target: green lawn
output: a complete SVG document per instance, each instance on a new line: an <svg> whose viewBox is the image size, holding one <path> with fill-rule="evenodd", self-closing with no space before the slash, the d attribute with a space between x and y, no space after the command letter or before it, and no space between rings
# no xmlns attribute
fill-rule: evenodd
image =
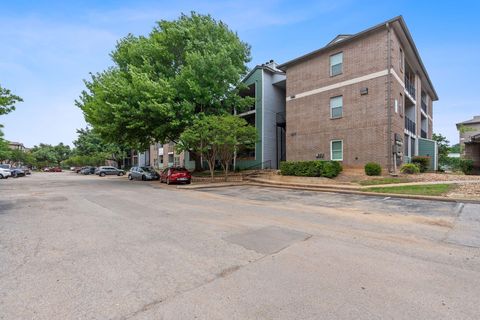
<svg viewBox="0 0 480 320"><path fill-rule="evenodd" d="M382 178L378 178L370 180L364 180L358 181L359 184L363 186L376 185L386 184L405 183L410 181L406 178L386 177Z"/></svg>
<svg viewBox="0 0 480 320"><path fill-rule="evenodd" d="M371 192L385 193L404 194L418 195L437 196L441 196L455 188L455 184L432 184L430 185L417 185L403 186L381 187L373 187L365 189Z"/></svg>

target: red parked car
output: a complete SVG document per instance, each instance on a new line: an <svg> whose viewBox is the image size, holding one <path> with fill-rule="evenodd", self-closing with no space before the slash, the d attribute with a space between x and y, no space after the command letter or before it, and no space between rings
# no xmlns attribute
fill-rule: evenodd
<svg viewBox="0 0 480 320"><path fill-rule="evenodd" d="M46 168L45 167L44 172L62 172L62 169L59 167L51 167L50 168Z"/></svg>
<svg viewBox="0 0 480 320"><path fill-rule="evenodd" d="M160 181L161 183L166 182L167 184L174 183L183 183L190 184L191 182L191 174L186 168L182 167L170 167L163 170L160 176Z"/></svg>

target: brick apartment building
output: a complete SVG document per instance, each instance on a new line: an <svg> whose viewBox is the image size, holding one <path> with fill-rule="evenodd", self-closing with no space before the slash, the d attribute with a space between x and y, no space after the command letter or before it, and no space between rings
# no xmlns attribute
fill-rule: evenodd
<svg viewBox="0 0 480 320"><path fill-rule="evenodd" d="M474 171L480 174L480 114L479 116L475 116L471 119L463 122L457 123L457 128L459 131L459 138L461 152L461 156L466 159L471 159L474 163Z"/></svg>
<svg viewBox="0 0 480 320"><path fill-rule="evenodd" d="M372 161L379 163L391 172L416 155L427 155L432 158L431 169L436 169L437 161L437 152L436 143L431 140L433 123L432 102L438 100L437 95L403 18L400 16L353 35L339 35L324 47L278 66L278 68L286 72L286 160L301 160L328 159L341 161L347 167L361 167L366 163Z"/></svg>

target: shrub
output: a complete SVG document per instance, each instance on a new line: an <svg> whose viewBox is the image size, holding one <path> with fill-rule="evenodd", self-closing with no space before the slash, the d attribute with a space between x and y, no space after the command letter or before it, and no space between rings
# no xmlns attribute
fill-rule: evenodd
<svg viewBox="0 0 480 320"><path fill-rule="evenodd" d="M318 163L323 163L323 171L321 172L321 176L325 177L330 178L336 177L343 169L341 165L338 161L322 161Z"/></svg>
<svg viewBox="0 0 480 320"><path fill-rule="evenodd" d="M336 161L328 161L317 160L313 161L289 161L281 162L280 167L280 174L287 176L294 176L317 177L324 177L331 178L335 177L342 171L342 167L340 163Z"/></svg>
<svg viewBox="0 0 480 320"><path fill-rule="evenodd" d="M467 159L461 159L459 165L460 169L463 173L469 175L467 174L472 174L473 170L473 160Z"/></svg>
<svg viewBox="0 0 480 320"><path fill-rule="evenodd" d="M382 170L381 166L378 163L370 162L366 164L364 168L365 170L366 175L371 176L378 176L380 175Z"/></svg>
<svg viewBox="0 0 480 320"><path fill-rule="evenodd" d="M416 174L420 172L420 171L419 167L415 164L411 163L403 164L400 170L402 173L411 174Z"/></svg>
<svg viewBox="0 0 480 320"><path fill-rule="evenodd" d="M416 164L421 172L426 172L429 167L430 163L430 157L426 156L416 156L412 157L411 163Z"/></svg>

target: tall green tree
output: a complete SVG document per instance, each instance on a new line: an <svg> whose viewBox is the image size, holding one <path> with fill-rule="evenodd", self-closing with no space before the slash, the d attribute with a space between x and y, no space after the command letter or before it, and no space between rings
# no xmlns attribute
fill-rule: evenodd
<svg viewBox="0 0 480 320"><path fill-rule="evenodd" d="M243 88L241 80L247 71L246 63L250 61L250 46L239 39L238 35L229 29L227 25L208 16L192 13L188 15L182 15L175 21L161 20L149 35L137 37L130 34L118 42L116 48L111 55L114 66L102 72L92 75L90 80L85 81L86 89L75 103L82 110L86 120L102 138L109 142L124 144L141 150L146 149L154 141L176 141L180 135L200 114L220 114L232 112L234 106L240 110L253 102L250 98L242 98L239 93Z"/></svg>
<svg viewBox="0 0 480 320"><path fill-rule="evenodd" d="M8 160L10 160L11 163L24 163L27 157L25 151L16 149L17 150L13 150L10 152L10 156Z"/></svg>
<svg viewBox="0 0 480 320"><path fill-rule="evenodd" d="M75 147L75 154L77 155L88 156L96 154L105 152L108 147L107 145L98 134L96 134L91 128L87 127L86 128L78 129L77 130L78 137L73 143Z"/></svg>
<svg viewBox="0 0 480 320"><path fill-rule="evenodd" d="M55 146L48 144L44 144L42 143L37 146L34 146L31 150L31 154L35 161L35 165L39 167L51 166L55 165L56 166L60 166L61 162L69 158L71 154L70 146L60 143Z"/></svg>
<svg viewBox="0 0 480 320"><path fill-rule="evenodd" d="M15 104L19 102L24 101L19 96L12 94L9 89L3 88L0 84L0 115L3 115L9 113L15 109ZM3 138L4 135L2 129L3 126L0 123L0 161L8 160L11 155L11 151L7 142Z"/></svg>
<svg viewBox="0 0 480 320"><path fill-rule="evenodd" d="M460 153L461 151L460 144L458 143L456 144L455 144L451 146L450 145L449 152L452 153Z"/></svg>
<svg viewBox="0 0 480 320"><path fill-rule="evenodd" d="M432 141L433 140L437 142L438 149L439 163L441 164L445 164L447 160L450 147L449 146L449 141L446 137L441 134L439 134L433 133L432 137Z"/></svg>
<svg viewBox="0 0 480 320"><path fill-rule="evenodd" d="M70 161L66 162L66 164L79 165L101 165L105 163L105 160L112 160L118 163L125 155L127 149L128 148L117 143L111 143L105 142L103 138L93 129L88 127L77 130L78 135L77 139L73 142L75 148L72 153Z"/></svg>
<svg viewBox="0 0 480 320"><path fill-rule="evenodd" d="M201 155L208 163L212 180L213 180L216 160L219 160L224 170L225 175L225 179L227 179L229 167L234 157L235 151L243 147L250 147L254 145L256 140L256 131L255 127L249 125L244 119L231 115L223 115L219 116L213 115L200 117L194 120L192 125L181 134L177 148L178 151L194 151Z"/></svg>
<svg viewBox="0 0 480 320"><path fill-rule="evenodd" d="M256 128L248 124L245 119L231 115L225 115L227 116L218 117L219 124L216 142L218 145L218 157L224 170L225 180L227 180L229 168L233 160L236 153L239 149L250 148L254 147L255 145L257 135Z"/></svg>
<svg viewBox="0 0 480 320"><path fill-rule="evenodd" d="M12 94L10 90L5 88L3 88L0 84L0 115L3 115L9 113L14 110L15 110L15 104L24 101L19 96Z"/></svg>
<svg viewBox="0 0 480 320"><path fill-rule="evenodd" d="M2 127L2 125L0 125L0 161L8 160L11 154L11 150L9 146L7 141L3 139L4 134L3 133L1 129Z"/></svg>

